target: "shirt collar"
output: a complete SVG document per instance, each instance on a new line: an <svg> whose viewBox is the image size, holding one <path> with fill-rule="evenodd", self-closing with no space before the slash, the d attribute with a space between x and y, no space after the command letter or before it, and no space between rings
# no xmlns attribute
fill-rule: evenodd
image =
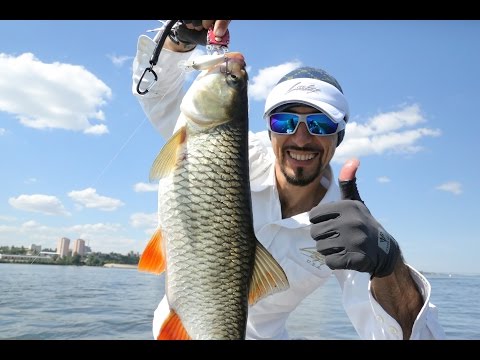
<svg viewBox="0 0 480 360"><path fill-rule="evenodd" d="M251 184L251 192L260 192L270 188L278 195L276 184L274 168L274 164L272 163L262 176L257 177ZM310 225L309 212L303 212L292 217L275 221L274 223L283 227L290 228L300 228ZM327 171L329 175L330 179L327 180L329 183L327 191L319 204L332 202L341 199L338 183L333 178L333 172L331 167L329 164Z"/></svg>

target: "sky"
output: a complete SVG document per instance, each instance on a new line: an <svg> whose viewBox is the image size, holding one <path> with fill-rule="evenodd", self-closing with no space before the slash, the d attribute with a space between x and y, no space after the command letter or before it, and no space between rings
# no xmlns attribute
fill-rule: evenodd
<svg viewBox="0 0 480 360"><path fill-rule="evenodd" d="M479 216L480 193L475 184L479 182L480 122L479 109L480 97L480 21L398 20L233 20L230 25L230 50L243 52L248 66L249 84L250 129L255 132L264 130L263 107L268 92L285 73L300 65L324 68L339 81L348 100L351 114L345 137L331 162L336 175L347 158L356 157L362 162L356 176L359 192L373 215L397 239L407 263L422 271L480 274L480 263L472 255L480 253L480 236L476 229ZM157 225L157 186L147 181L151 165L165 141L149 122L131 90L132 64L138 37L162 25L158 20L54 20L7 20L0 23L0 246L28 246L35 244L55 250L59 238L84 239L93 251L123 253L142 252ZM198 47L194 56L205 50Z"/></svg>

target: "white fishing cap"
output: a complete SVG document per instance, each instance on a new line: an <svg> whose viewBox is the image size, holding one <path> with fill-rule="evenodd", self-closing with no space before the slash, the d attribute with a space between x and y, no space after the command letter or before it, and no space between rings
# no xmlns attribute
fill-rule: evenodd
<svg viewBox="0 0 480 360"><path fill-rule="evenodd" d="M267 118L270 113L281 105L299 103L311 106L328 115L337 123L343 121L347 122L349 115L349 108L348 103L338 82L330 75L323 70L309 67L302 67L292 71L283 77L271 91L266 100L263 118Z"/></svg>

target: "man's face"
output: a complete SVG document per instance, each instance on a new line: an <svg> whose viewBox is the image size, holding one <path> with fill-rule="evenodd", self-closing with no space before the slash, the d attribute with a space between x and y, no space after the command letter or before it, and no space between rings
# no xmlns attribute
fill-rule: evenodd
<svg viewBox="0 0 480 360"><path fill-rule="evenodd" d="M276 171L277 181L282 182L286 181L290 184L300 186L305 186L311 183L320 176L327 167L335 152L338 134L326 136L316 136L309 133L305 123L302 122L294 134L288 135L278 134L271 132L271 137L272 147L276 157ZM285 111L301 114L314 113L319 111L311 107L302 105L292 107Z"/></svg>

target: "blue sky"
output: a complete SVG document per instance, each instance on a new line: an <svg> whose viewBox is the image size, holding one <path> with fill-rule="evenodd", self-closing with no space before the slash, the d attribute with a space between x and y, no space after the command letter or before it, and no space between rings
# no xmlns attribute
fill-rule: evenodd
<svg viewBox="0 0 480 360"><path fill-rule="evenodd" d="M336 77L349 101L351 116L344 141L335 154L333 165L336 175L345 159L355 155L362 161L357 175L359 190L369 209L400 244L406 261L422 271L480 273L480 264L472 255L480 252L480 239L476 227L479 215L478 164L480 121L477 111L480 100L480 21L363 21L310 20L296 21L237 20L230 23L231 51L241 51L246 58L250 79L250 127L253 132L266 128L261 116L266 94L283 74L299 64L323 68ZM131 68L138 36L162 25L156 20L129 21L125 20L15 21L0 21L0 245L56 247L58 238L85 239L93 251L126 253L131 250L142 252L156 225L157 196L155 185L147 183L150 167L164 141L149 122L131 91Z"/></svg>

